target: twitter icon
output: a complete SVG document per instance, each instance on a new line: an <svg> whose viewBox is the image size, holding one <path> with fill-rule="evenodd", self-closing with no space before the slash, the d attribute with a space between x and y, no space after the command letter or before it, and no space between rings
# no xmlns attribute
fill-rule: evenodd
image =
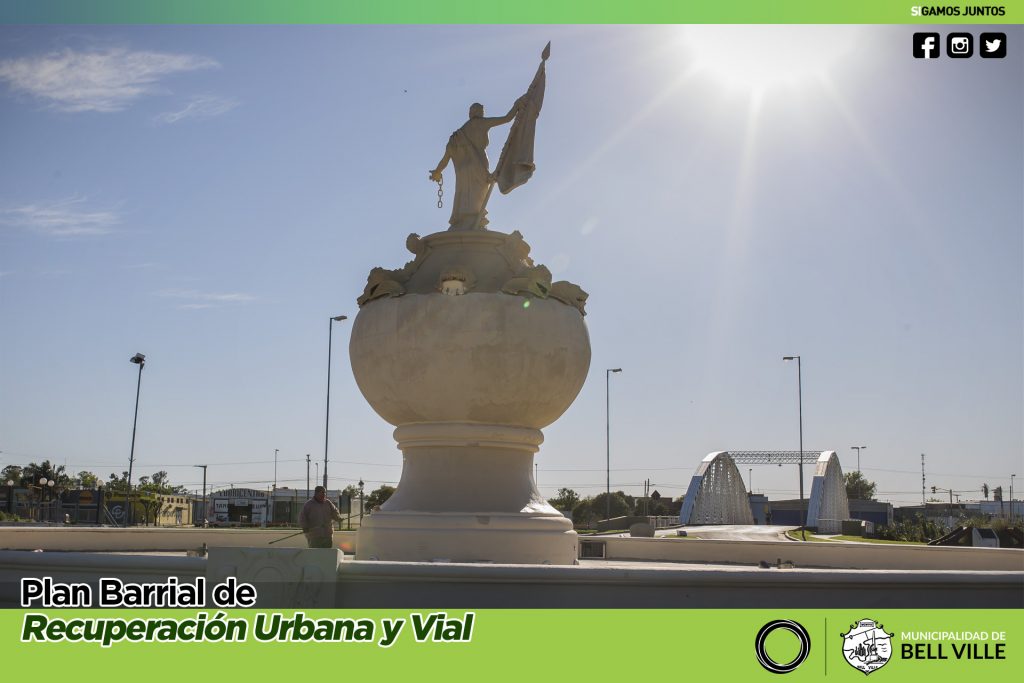
<svg viewBox="0 0 1024 683"><path fill-rule="evenodd" d="M979 37L979 52L981 57L986 58L1006 58L1006 33L990 33L981 33Z"/></svg>

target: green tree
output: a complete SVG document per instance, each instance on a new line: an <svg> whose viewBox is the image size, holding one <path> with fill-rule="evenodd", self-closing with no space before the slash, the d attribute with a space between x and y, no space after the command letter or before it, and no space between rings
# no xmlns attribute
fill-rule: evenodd
<svg viewBox="0 0 1024 683"><path fill-rule="evenodd" d="M608 496L605 492L594 497L591 506L594 513L598 515L603 520L610 507L610 518L626 516L633 514L635 499L621 491L611 492L610 504L605 503Z"/></svg>
<svg viewBox="0 0 1024 683"><path fill-rule="evenodd" d="M137 488L144 492L168 495L183 495L188 493L187 489L182 486L173 486L170 484L169 477L166 471L160 471L148 477L144 476L140 477L137 483Z"/></svg>
<svg viewBox="0 0 1024 683"><path fill-rule="evenodd" d="M13 482L20 487L23 474L23 469L21 466L13 465L7 465L0 473L0 483L5 484L9 480Z"/></svg>
<svg viewBox="0 0 1024 683"><path fill-rule="evenodd" d="M110 474L106 487L108 491L112 492L125 493L127 486L127 482L128 472L124 470L119 477L115 472Z"/></svg>
<svg viewBox="0 0 1024 683"><path fill-rule="evenodd" d="M71 479L65 472L65 467L56 465L47 460L39 464L35 463L31 463L23 469L22 474L21 482L23 486L32 485L37 485L42 478L55 481L55 488L68 488L71 483Z"/></svg>
<svg viewBox="0 0 1024 683"><path fill-rule="evenodd" d="M548 503L559 510L570 511L574 509L579 503L581 499L578 493L569 488L560 488L556 497L548 500Z"/></svg>
<svg viewBox="0 0 1024 683"><path fill-rule="evenodd" d="M859 500L873 500L877 486L874 482L868 481L859 471L855 471L844 474L844 481L848 499Z"/></svg>
<svg viewBox="0 0 1024 683"><path fill-rule="evenodd" d="M96 489L100 482L99 477L94 473L87 471L80 471L72 480L72 485L84 489Z"/></svg>
<svg viewBox="0 0 1024 683"><path fill-rule="evenodd" d="M572 520L575 527L584 528L594 528L599 517L594 511L592 506L593 498L588 497L578 503L572 510ZM603 518L603 511L601 516Z"/></svg>
<svg viewBox="0 0 1024 683"><path fill-rule="evenodd" d="M366 498L365 504L368 509L372 509L377 506L381 505L389 499L395 491L395 487L387 485L383 485L371 492Z"/></svg>

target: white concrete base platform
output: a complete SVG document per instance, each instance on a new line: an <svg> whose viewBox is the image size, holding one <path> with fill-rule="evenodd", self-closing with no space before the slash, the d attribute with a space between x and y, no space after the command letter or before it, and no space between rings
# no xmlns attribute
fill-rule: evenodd
<svg viewBox="0 0 1024 683"><path fill-rule="evenodd" d="M381 510L366 518L358 534L357 560L457 562L539 564L546 565L573 565L578 557L578 538L570 521L560 515L521 513L472 514L462 513L418 513L390 512Z"/></svg>
<svg viewBox="0 0 1024 683"><path fill-rule="evenodd" d="M350 608L795 608L800 607L877 609L892 608L1024 608L1024 572L906 571L807 569L763 569L747 567L644 562L617 562L582 560L579 566L494 565L375 562L344 562L339 569L338 606Z"/></svg>

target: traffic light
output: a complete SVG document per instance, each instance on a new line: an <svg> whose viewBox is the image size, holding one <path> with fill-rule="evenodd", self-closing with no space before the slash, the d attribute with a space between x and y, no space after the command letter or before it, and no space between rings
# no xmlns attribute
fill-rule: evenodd
<svg viewBox="0 0 1024 683"><path fill-rule="evenodd" d="M937 487L933 485L931 488L931 491L933 494L937 492Z"/></svg>

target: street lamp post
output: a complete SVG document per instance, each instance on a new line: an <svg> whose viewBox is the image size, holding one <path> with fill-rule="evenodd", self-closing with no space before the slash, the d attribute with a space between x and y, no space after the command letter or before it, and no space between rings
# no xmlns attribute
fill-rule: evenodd
<svg viewBox="0 0 1024 683"><path fill-rule="evenodd" d="M619 373L623 370L620 367L613 369L606 369L606 515L605 520L610 519L610 374L615 373Z"/></svg>
<svg viewBox="0 0 1024 683"><path fill-rule="evenodd" d="M39 522L43 522L43 509L44 497L48 480L44 477L41 477L38 483L39 497L37 518Z"/></svg>
<svg viewBox="0 0 1024 683"><path fill-rule="evenodd" d="M13 515L15 513L15 509L13 491L14 483L13 479L9 479L5 482L8 488L8 498L7 502L8 512Z"/></svg>
<svg viewBox="0 0 1024 683"><path fill-rule="evenodd" d="M329 334L328 357L327 382L326 414L325 425L325 440L324 461L323 484L324 488L327 489L328 473L328 449L330 416L330 390L331 368L331 351L332 343L333 323L346 320L347 316L343 315L340 315L329 318Z"/></svg>
<svg viewBox="0 0 1024 683"><path fill-rule="evenodd" d="M194 467L203 469L203 484L202 507L202 514L204 521L207 516L207 503L206 499L207 485L207 469L208 465L195 465ZM197 522L195 525L200 526Z"/></svg>
<svg viewBox="0 0 1024 683"><path fill-rule="evenodd" d="M360 494L360 528L361 530L363 520L364 506L364 482L361 478L358 483Z"/></svg>
<svg viewBox="0 0 1024 683"><path fill-rule="evenodd" d="M857 470L858 474L861 470L860 463L860 458L861 450L867 449L867 446L851 446L851 450L857 450Z"/></svg>
<svg viewBox="0 0 1024 683"><path fill-rule="evenodd" d="M129 361L139 366L135 407L130 455L128 477L126 482L125 507L125 528L131 523L131 511L130 496L136 432L142 370L145 365L145 356L140 353L136 353Z"/></svg>
<svg viewBox="0 0 1024 683"><path fill-rule="evenodd" d="M752 484L752 468L748 468L748 482L750 491L749 491L751 495L753 493Z"/></svg>
<svg viewBox="0 0 1024 683"><path fill-rule="evenodd" d="M799 473L800 513L801 525L802 532L806 524L806 511L804 507L804 491L802 467L803 465L803 445L802 422L802 379L801 356L797 355L793 356L785 356L782 360L787 361L796 360L798 365L798 389L799 423L799 443L800 453L798 469Z"/></svg>
<svg viewBox="0 0 1024 683"><path fill-rule="evenodd" d="M306 454L306 466L307 473L306 482L307 486L306 491L306 498L308 499L310 496L310 454Z"/></svg>

